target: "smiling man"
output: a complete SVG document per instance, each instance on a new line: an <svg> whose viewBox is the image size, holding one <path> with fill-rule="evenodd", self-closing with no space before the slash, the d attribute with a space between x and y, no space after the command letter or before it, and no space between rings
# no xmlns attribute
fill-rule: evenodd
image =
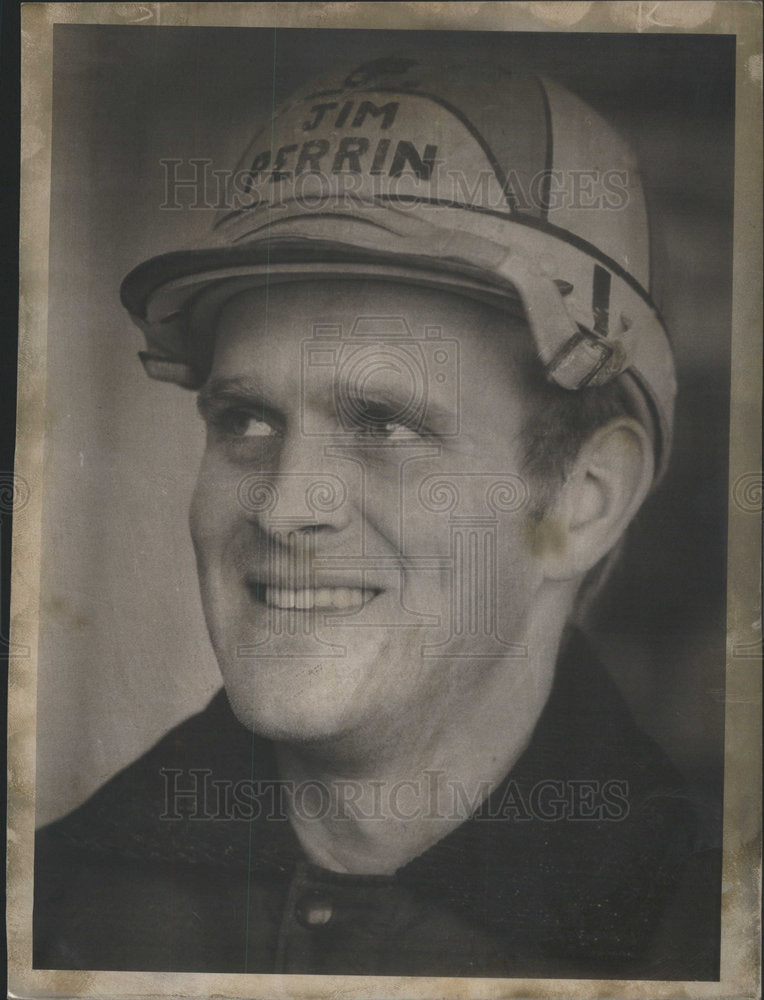
<svg viewBox="0 0 764 1000"><path fill-rule="evenodd" d="M236 171L210 247L158 257L136 268L123 284L122 300L147 338L142 360L150 376L196 390L208 437L189 518L205 617L226 690L69 817L42 832L37 846L36 963L40 967L367 974L694 978L714 974L713 879L694 855L695 820L679 776L661 750L640 732L573 622L602 577L623 534L668 461L675 383L670 345L648 295L648 233L642 194L631 158L613 131L582 103L550 81L396 56L335 72L305 88L255 137Z"/></svg>
<svg viewBox="0 0 764 1000"><path fill-rule="evenodd" d="M218 320L214 360L199 403L208 426L208 443L192 508L191 523L208 626L233 709L245 726L277 742L280 775L292 780L318 779L331 791L346 777L359 781L358 813L372 810L372 779L391 787L435 769L464 786L471 800L482 786L496 787L526 745L550 688L559 639L574 595L576 570L560 571L561 554L530 557L528 513L521 505L498 518L491 564L475 551L475 571L496 574L491 586L502 596L494 609L483 592L475 598L474 614L494 616L487 630L475 623L455 636L446 655L439 655L437 639L446 638L455 596L448 524L422 500L429 481L456 485L462 509L483 514L485 486L522 484L524 419L529 403L518 363L527 334L518 320L450 293L361 278L242 292L228 301ZM458 415L452 386L432 381L424 415L410 405L415 384L405 370L407 339L361 345L339 369L326 364L306 388L299 362L311 327L351 330L360 316L387 317L396 309L412 329L434 328L456 347L463 388ZM298 835L312 859L340 870L391 873L444 833L448 822L438 809L428 823L383 823L371 811L369 824L297 822ZM633 475L649 483L652 463L640 429L625 420L609 429L600 453L622 446L619 436L635 437ZM304 495L327 475L341 486L342 496L313 514ZM241 482L254 468L256 483L272 486L270 510L241 502ZM336 416L339 401L345 402L344 427Z"/></svg>

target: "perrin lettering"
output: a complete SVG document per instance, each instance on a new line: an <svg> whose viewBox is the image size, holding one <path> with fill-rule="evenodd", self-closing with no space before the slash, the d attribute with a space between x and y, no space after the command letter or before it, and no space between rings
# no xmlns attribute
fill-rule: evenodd
<svg viewBox="0 0 764 1000"><path fill-rule="evenodd" d="M378 139L374 145L366 136L344 136L334 144L327 139L312 139L300 145L290 144L279 147L273 156L270 150L260 151L254 158L247 172L243 193L248 193L254 185L266 177L272 183L297 177L303 174L362 174L380 175L386 173L395 179L410 171L419 180L430 180L436 161L438 147L427 143L421 153L411 141L401 140L393 147L390 138Z"/></svg>

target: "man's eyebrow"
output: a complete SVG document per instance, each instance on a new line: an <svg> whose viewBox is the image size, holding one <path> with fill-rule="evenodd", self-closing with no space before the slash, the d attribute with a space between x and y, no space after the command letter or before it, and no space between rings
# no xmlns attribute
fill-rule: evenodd
<svg viewBox="0 0 764 1000"><path fill-rule="evenodd" d="M255 380L250 377L238 376L226 376L212 379L206 383L199 391L197 397L197 406L202 416L214 411L221 403L238 403L242 405L266 411L271 409L266 402L262 386Z"/></svg>
<svg viewBox="0 0 764 1000"><path fill-rule="evenodd" d="M394 414L403 412L411 402L410 392L395 387L381 386L364 386L361 390L351 382L343 382L337 387L341 398L355 405L358 413L362 413L364 405L373 405L388 409ZM421 407L427 414L427 423L433 425L430 429L436 432L438 427L447 422L453 422L454 414L446 408L435 403L425 395L421 401Z"/></svg>

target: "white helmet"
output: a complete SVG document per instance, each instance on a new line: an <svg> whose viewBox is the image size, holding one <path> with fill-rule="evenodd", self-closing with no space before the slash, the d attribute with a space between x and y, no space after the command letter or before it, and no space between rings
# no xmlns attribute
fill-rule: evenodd
<svg viewBox="0 0 764 1000"><path fill-rule="evenodd" d="M332 72L303 88L256 133L234 174L207 248L166 254L139 265L122 283L122 301L146 336L145 367L150 376L195 389L207 379L216 314L228 297L242 287L314 277L367 276L443 288L506 307L521 305L548 377L569 391L602 384L621 374L654 434L657 474L664 470L669 452L676 386L671 345L649 295L649 231L643 192L634 160L619 135L581 100L550 80L512 73L503 67L392 55Z"/></svg>

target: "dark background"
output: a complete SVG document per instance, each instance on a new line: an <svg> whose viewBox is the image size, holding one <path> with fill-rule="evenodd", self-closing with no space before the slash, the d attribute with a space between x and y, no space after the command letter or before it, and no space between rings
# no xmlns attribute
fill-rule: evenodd
<svg viewBox="0 0 764 1000"><path fill-rule="evenodd" d="M65 812L175 722L200 706L219 681L203 629L184 515L201 445L190 394L147 382L135 358L142 339L118 306L117 291L123 275L144 258L202 240L210 221L208 212L163 212L162 158L210 158L218 168L232 168L265 111L319 71L407 48L453 47L554 77L590 103L632 140L642 170L654 227L654 292L675 344L679 380L675 448L669 474L636 520L623 557L592 618L592 635L642 725L658 738L690 779L703 801L709 839L720 837L724 702L728 426L732 238L734 37L694 35L329 31L60 25L55 28L49 371L48 491L44 514L43 618L39 683L38 814L41 821Z"/></svg>

